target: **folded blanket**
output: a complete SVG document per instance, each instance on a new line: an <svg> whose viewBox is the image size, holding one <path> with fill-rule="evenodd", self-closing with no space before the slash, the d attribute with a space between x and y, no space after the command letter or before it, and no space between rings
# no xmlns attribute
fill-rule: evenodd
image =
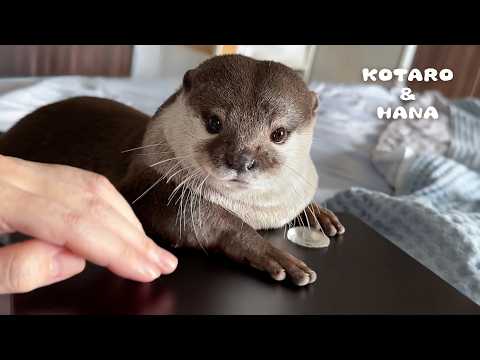
<svg viewBox="0 0 480 360"><path fill-rule="evenodd" d="M464 100L457 103L448 103L448 135L443 143L446 147L438 146L439 140L432 137L432 146L413 150L408 144L392 149L391 164L387 162L388 156L380 156L374 152L373 159L395 188L394 196L361 188L353 188L339 194L328 200L325 205L332 210L340 212L347 212L356 216L474 301L480 305L480 108L478 100Z"/></svg>

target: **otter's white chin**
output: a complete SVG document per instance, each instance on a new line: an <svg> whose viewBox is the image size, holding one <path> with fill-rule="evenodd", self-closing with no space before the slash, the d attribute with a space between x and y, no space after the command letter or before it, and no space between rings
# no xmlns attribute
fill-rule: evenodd
<svg viewBox="0 0 480 360"><path fill-rule="evenodd" d="M252 189L252 184L246 181L238 179L234 177L221 178L213 176L210 176L207 180L208 185L220 192L229 191L236 191L247 190ZM226 194L228 197L228 192Z"/></svg>
<svg viewBox="0 0 480 360"><path fill-rule="evenodd" d="M247 179L243 176L238 176L235 171L216 171L211 168L211 166L200 164L199 163L199 167L204 175L209 177L207 178L206 183L218 191L224 190L228 189L229 191L239 189L237 190L253 188L251 187L253 182L249 179Z"/></svg>

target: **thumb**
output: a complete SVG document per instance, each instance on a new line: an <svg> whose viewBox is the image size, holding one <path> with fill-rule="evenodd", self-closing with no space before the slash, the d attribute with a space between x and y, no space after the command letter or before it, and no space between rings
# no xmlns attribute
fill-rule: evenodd
<svg viewBox="0 0 480 360"><path fill-rule="evenodd" d="M81 272L85 267L85 260L63 248L38 240L34 239L0 248L0 294L11 293L23 293L64 280Z"/></svg>

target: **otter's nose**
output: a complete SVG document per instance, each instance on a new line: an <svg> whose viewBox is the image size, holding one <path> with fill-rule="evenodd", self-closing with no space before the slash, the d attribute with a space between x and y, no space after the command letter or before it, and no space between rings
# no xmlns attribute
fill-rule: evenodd
<svg viewBox="0 0 480 360"><path fill-rule="evenodd" d="M249 171L254 169L256 165L256 161L252 154L244 152L240 153L227 153L225 159L226 165L231 169L235 170L239 173Z"/></svg>

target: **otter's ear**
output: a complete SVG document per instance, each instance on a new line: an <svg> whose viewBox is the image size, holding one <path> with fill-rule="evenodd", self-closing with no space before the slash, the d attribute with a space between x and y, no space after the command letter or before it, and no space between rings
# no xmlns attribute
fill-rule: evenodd
<svg viewBox="0 0 480 360"><path fill-rule="evenodd" d="M316 112L318 108L318 98L317 94L313 91L311 91L309 92L311 99L311 110L313 116Z"/></svg>
<svg viewBox="0 0 480 360"><path fill-rule="evenodd" d="M194 70L188 70L185 74L183 78L183 89L187 92L189 92L191 90L192 86Z"/></svg>

